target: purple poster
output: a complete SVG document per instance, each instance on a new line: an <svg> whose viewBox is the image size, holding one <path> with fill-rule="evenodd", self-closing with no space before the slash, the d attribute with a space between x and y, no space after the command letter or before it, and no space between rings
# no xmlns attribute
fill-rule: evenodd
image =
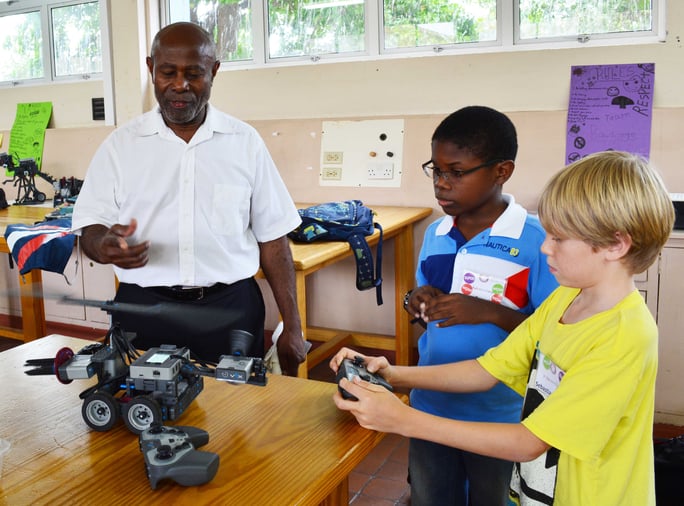
<svg viewBox="0 0 684 506"><path fill-rule="evenodd" d="M606 65L572 66L570 96L567 120L566 163L570 163L594 152L606 150L618 150L631 152L648 158L650 153L651 124L655 65L651 64L628 64Z"/></svg>

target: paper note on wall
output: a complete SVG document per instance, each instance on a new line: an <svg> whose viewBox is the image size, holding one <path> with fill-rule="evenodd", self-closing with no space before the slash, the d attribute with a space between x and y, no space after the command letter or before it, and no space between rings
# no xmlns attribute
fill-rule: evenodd
<svg viewBox="0 0 684 506"><path fill-rule="evenodd" d="M51 116L52 106L52 102L39 102L35 103L23 103L17 104L17 110L14 123L11 130L8 152L13 158L17 166L19 160L29 158L34 159L39 170L40 169L42 160L45 130L47 127Z"/></svg>
<svg viewBox="0 0 684 506"><path fill-rule="evenodd" d="M635 64L573 66L571 72L570 97L567 116L566 163L571 163L591 153L607 150L621 150L641 155L648 158L650 154L650 145L655 65L651 63Z"/></svg>

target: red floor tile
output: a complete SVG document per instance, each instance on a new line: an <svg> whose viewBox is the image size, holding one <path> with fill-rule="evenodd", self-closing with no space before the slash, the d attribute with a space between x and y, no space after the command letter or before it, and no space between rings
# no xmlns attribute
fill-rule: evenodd
<svg viewBox="0 0 684 506"><path fill-rule="evenodd" d="M350 500L350 504L354 506L395 506L396 502L391 500L382 499L364 496L360 495Z"/></svg>
<svg viewBox="0 0 684 506"><path fill-rule="evenodd" d="M388 460L378 469L375 476L394 480L398 481L407 482L407 463L404 462Z"/></svg>
<svg viewBox="0 0 684 506"><path fill-rule="evenodd" d="M401 481L377 477L374 477L362 490L360 495L371 497L387 499L393 501L399 500L406 492L408 488L406 481Z"/></svg>
<svg viewBox="0 0 684 506"><path fill-rule="evenodd" d="M349 497L351 498L363 489L363 488L370 480L373 476L370 474L365 473L355 470L350 473L348 481L349 483Z"/></svg>

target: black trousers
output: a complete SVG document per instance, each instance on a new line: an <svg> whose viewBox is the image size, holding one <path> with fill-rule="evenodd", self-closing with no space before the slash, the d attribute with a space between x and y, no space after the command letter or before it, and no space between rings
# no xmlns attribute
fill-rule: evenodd
<svg viewBox="0 0 684 506"><path fill-rule="evenodd" d="M137 334L132 343L136 348L144 350L166 344L189 348L194 359L217 363L221 355L233 354L236 343L241 343L240 338L246 330L254 338L250 348L242 351L246 356L264 358L264 334L265 308L262 294L255 279L250 278L228 285L218 285L208 294L196 300L187 300L182 295L177 296L170 290L160 287L141 287L134 284L120 283L114 301L118 303L130 303L135 311L112 311L112 323L119 326L122 330ZM150 311L145 310L144 305L151 306Z"/></svg>

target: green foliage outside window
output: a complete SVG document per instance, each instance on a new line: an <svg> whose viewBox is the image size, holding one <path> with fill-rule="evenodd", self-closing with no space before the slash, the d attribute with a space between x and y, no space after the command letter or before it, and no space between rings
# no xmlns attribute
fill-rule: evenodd
<svg viewBox="0 0 684 506"><path fill-rule="evenodd" d="M30 79L38 79L44 77L42 50L41 19L39 11L35 11L11 16L0 17L0 45L3 55L0 59L0 81L16 81Z"/></svg>
<svg viewBox="0 0 684 506"><path fill-rule="evenodd" d="M171 13L174 18L178 15L177 20L186 19L203 27L213 35L217 44L218 56L221 61L248 60L252 59L253 55L252 28L251 30L252 16L250 5L250 0L189 0L189 17L186 17L188 13Z"/></svg>
<svg viewBox="0 0 684 506"><path fill-rule="evenodd" d="M102 72L102 61L100 13L99 2L92 1L68 4L52 2L46 2L42 7L30 12L10 12L0 16L0 44L3 56L0 60L0 82L14 82L55 77L84 76ZM43 54L43 38L49 38L52 52L52 59ZM49 33L43 33L43 17L50 19Z"/></svg>
<svg viewBox="0 0 684 506"><path fill-rule="evenodd" d="M652 0L519 0L520 8L520 39L527 39L598 34L647 31L652 29L653 17Z"/></svg>
<svg viewBox="0 0 684 506"><path fill-rule="evenodd" d="M466 0L458 2L449 0L433 0L426 2L411 0L392 0L384 2L384 20L385 48L407 48L425 46L434 46L496 40L496 0Z"/></svg>
<svg viewBox="0 0 684 506"><path fill-rule="evenodd" d="M264 28L267 58L297 57L361 52L368 51L366 33L366 4L372 0L266 0L267 24ZM423 47L447 47L461 44L497 41L497 0L385 0L378 3L383 46L378 50L408 50ZM523 40L596 34L628 33L652 30L653 6L651 0L517 0L519 9L519 37ZM252 5L249 0L188 0L190 13L178 13L181 17L198 23L215 35L223 61L253 59L252 24Z"/></svg>
<svg viewBox="0 0 684 506"><path fill-rule="evenodd" d="M62 76L96 73L102 72L102 67L99 6L97 2L86 3L60 7L52 9L52 27L54 51L55 75Z"/></svg>
<svg viewBox="0 0 684 506"><path fill-rule="evenodd" d="M323 54L328 53L336 54L348 52L363 51L365 47L365 19L363 2L337 2L343 5L335 5L336 2L325 1L292 1L268 0L269 36L269 54L271 58L294 56Z"/></svg>
<svg viewBox="0 0 684 506"><path fill-rule="evenodd" d="M171 12L172 21L183 19L200 24L215 36L221 61L256 61L254 37L264 34L265 59L333 54L358 54L388 51L414 50L422 47L445 48L465 44L497 41L497 0L268 0L262 3L266 14L266 26L254 33L253 20L253 3L261 0L165 0L186 12ZM3 56L0 60L0 82L52 78L46 73L55 61L51 72L55 77L82 76L102 72L99 8L98 1L75 2L44 0L43 8L28 12L0 6L0 46ZM515 0L518 11L517 34L522 41L654 31L654 0ZM377 2L381 48L367 37L367 8ZM50 34L42 33L42 18L46 5L51 8ZM52 59L43 54L43 39L51 37Z"/></svg>

